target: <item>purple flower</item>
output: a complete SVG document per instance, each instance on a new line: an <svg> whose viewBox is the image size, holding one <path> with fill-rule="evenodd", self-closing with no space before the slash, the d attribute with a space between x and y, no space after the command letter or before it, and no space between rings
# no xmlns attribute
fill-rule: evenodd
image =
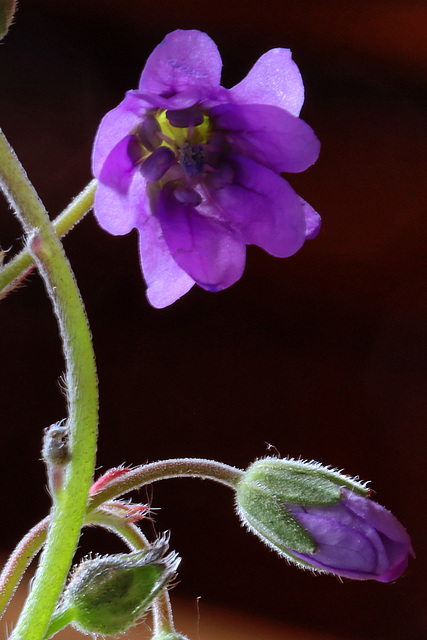
<svg viewBox="0 0 427 640"><path fill-rule="evenodd" d="M345 577L362 580L372 579L382 582L387 582L397 579L407 567L409 553L413 554L410 538L405 529L390 511L373 501L346 489L342 489L343 496L338 503L328 506L303 506L287 505L288 510L312 537L317 549L312 553L299 553L289 548L289 553L297 560L308 566Z"/></svg>
<svg viewBox="0 0 427 640"><path fill-rule="evenodd" d="M294 191L280 173L304 171L317 160L320 144L311 128L298 117L304 98L303 82L289 50L274 49L261 56L244 80L229 90L220 85L222 62L215 43L203 32L177 30L166 37L150 56L142 72L138 90L129 91L124 100L104 117L97 133L93 153L93 172L98 181L94 211L100 225L114 235L127 234L133 227L138 229L141 267L147 284L147 296L150 303L159 308L169 305L188 291L195 283L207 290L216 291L229 287L241 277L245 267L246 245L255 244L276 257L287 257L299 250L307 238L315 237L320 226L319 215Z"/></svg>

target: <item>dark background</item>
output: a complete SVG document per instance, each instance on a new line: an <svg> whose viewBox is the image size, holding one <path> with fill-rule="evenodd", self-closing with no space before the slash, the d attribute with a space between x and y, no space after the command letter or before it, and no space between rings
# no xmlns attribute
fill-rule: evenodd
<svg viewBox="0 0 427 640"><path fill-rule="evenodd" d="M156 510L155 524L147 523L146 533L172 529L172 546L183 556L177 593L256 612L348 639L420 639L427 636L427 616L424 601L426 503L424 486L426 394L426 170L427 122L425 92L427 11L424 3L370 2L237 2L145 2L22 0L14 27L0 48L0 123L53 217L90 181L91 143L102 115L121 100L126 89L135 88L146 57L167 32L179 27L205 29L218 45L224 61L223 85L230 86L239 81L263 52L277 46L291 47L306 84L306 101L302 114L323 141L320 159L309 171L289 178L295 189L321 213L324 223L320 235L289 260L277 260L251 247L242 281L223 293L211 294L195 288L171 308L160 311L148 307L138 264L136 234L115 238L99 230L90 214L64 241L87 307L99 369L100 410L99 469L175 456L211 457L241 467L277 448L281 455L316 459L371 481L377 500L392 510L411 533L417 558L395 584L354 582L310 575L289 567L239 526L228 489L190 479L156 484L147 494ZM42 428L66 415L58 380L64 367L53 314L36 275L1 304L0 347L2 373L0 391L2 505L1 548L10 551L29 526L45 515L49 505L39 453ZM3 200L0 204L0 243L3 248L19 249L21 230ZM80 552L117 550L116 541L103 533L85 532Z"/></svg>

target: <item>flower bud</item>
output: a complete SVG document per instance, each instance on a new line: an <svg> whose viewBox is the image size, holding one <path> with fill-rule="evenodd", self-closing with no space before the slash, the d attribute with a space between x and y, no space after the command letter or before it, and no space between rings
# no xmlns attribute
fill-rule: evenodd
<svg viewBox="0 0 427 640"><path fill-rule="evenodd" d="M386 582L396 579L406 569L409 553L413 554L410 539L405 529L388 510L369 499L369 492L365 485L342 474L319 464L271 457L256 461L246 471L237 485L236 496L237 512L243 524L277 552L302 567L360 580L369 579Z"/></svg>
<svg viewBox="0 0 427 640"><path fill-rule="evenodd" d="M174 552L165 557L168 546L166 538L162 537L147 550L126 554L115 555L86 560L79 565L65 591L64 595L63 608L68 609L73 617L73 624L78 630L88 634L114 635L125 631L142 617L158 593L174 575L180 560Z"/></svg>
<svg viewBox="0 0 427 640"><path fill-rule="evenodd" d="M46 466L49 490L51 495L54 500L63 487L66 468L71 459L71 454L69 446L69 429L65 422L54 423L44 430L42 453L42 458Z"/></svg>

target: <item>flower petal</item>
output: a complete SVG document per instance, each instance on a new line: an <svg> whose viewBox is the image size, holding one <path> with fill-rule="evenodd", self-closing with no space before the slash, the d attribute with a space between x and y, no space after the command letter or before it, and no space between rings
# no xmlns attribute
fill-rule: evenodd
<svg viewBox="0 0 427 640"><path fill-rule="evenodd" d="M403 526L391 512L384 507L371 500L367 500L351 491L343 489L346 507L354 513L368 522L373 527L380 532L384 534L390 539L403 544L410 545L410 538L406 530Z"/></svg>
<svg viewBox="0 0 427 640"><path fill-rule="evenodd" d="M92 155L92 169L94 177L98 178L105 160L112 150L119 142L122 139L130 133L133 127L137 126L145 112L146 107L133 92L128 92L125 98L117 107L106 114L101 122L96 135Z"/></svg>
<svg viewBox="0 0 427 640"><path fill-rule="evenodd" d="M287 49L277 48L269 51L261 56L244 79L229 91L234 102L249 104L269 104L285 109L297 117L304 101L304 85L298 67L293 61L291 51Z"/></svg>
<svg viewBox="0 0 427 640"><path fill-rule="evenodd" d="M300 172L305 170L317 160L320 150L320 143L310 126L287 111L274 106L254 104L248 105L222 104L211 109L210 115L214 118L216 127L225 130L229 142L234 152L251 158L276 172Z"/></svg>
<svg viewBox="0 0 427 640"><path fill-rule="evenodd" d="M316 541L318 548L315 554L302 554L292 551L295 556L312 565L330 572L335 572L342 576L357 579L372 579L375 575L377 567L377 550L372 544L368 537L362 534L351 526L346 526L327 517L322 517L318 514L304 513L299 513L294 516L312 536Z"/></svg>
<svg viewBox="0 0 427 640"><path fill-rule="evenodd" d="M144 92L159 94L164 97L169 97L193 87L203 89L208 93L211 88L219 87L220 81L222 64L220 54L213 40L206 34L196 30L176 30L166 36L164 40L157 46L149 57L140 78L139 89Z"/></svg>
<svg viewBox="0 0 427 640"><path fill-rule="evenodd" d="M144 194L145 194L146 184L145 180L140 172L136 171L133 175L128 191L124 193L111 186L99 182L95 195L94 210L95 217L102 228L114 235L123 235L129 232L137 226L138 222L146 218L149 212L149 206Z"/></svg>
<svg viewBox="0 0 427 640"><path fill-rule="evenodd" d="M305 240L305 217L301 200L286 180L270 170L243 156L229 156L234 172L234 181L219 189L209 188L210 202L199 206L201 210L215 207L217 216L240 233L242 240L245 244L254 244L261 247L276 257L288 257L300 249ZM215 183L215 173L207 182Z"/></svg>
<svg viewBox="0 0 427 640"><path fill-rule="evenodd" d="M156 308L163 308L171 304L189 291L194 284L194 280L175 262L163 237L159 221L156 217L151 216L146 219L145 223L139 226L139 247L141 267L147 287L146 295L151 305Z"/></svg>
<svg viewBox="0 0 427 640"><path fill-rule="evenodd" d="M136 136L128 135L119 141L117 145L113 148L107 157L103 165L98 178L101 183L115 189L122 194L126 194L129 188L135 169L135 164L129 152L129 148L132 144Z"/></svg>
<svg viewBox="0 0 427 640"><path fill-rule="evenodd" d="M143 91L134 91L133 95L144 103L148 107L155 108L159 108L167 110L178 110L185 109L194 105L203 99L205 95L201 88L194 86L167 97Z"/></svg>
<svg viewBox="0 0 427 640"><path fill-rule="evenodd" d="M305 216L306 228L306 239L314 239L318 234L320 230L321 224L321 218L319 214L315 211L311 205L301 198L300 198L303 208Z"/></svg>
<svg viewBox="0 0 427 640"><path fill-rule="evenodd" d="M246 251L243 243L233 231L231 227L218 220L200 215L199 210L189 204L179 202L175 197L171 185L166 185L162 190L159 201L158 214L166 242L176 262L183 269L202 287L211 291L217 291L227 288L239 280L244 271Z"/></svg>

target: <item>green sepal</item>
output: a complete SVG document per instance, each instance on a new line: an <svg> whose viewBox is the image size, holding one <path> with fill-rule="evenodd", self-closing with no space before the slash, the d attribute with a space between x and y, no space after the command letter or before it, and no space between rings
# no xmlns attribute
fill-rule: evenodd
<svg viewBox="0 0 427 640"><path fill-rule="evenodd" d="M285 553L289 548L302 553L313 553L316 548L315 542L309 534L295 519L278 498L269 491L252 480L246 481L246 477L237 484L236 496L237 510L244 523L268 544Z"/></svg>
<svg viewBox="0 0 427 640"><path fill-rule="evenodd" d="M316 543L310 535L299 523L289 510L289 506L326 506L338 503L342 496L342 487L347 488L365 497L369 492L365 485L337 471L321 465L316 462L306 462L298 460L268 457L255 461L244 473L236 486L236 509L243 523L266 543L277 551L294 559L292 552L311 554L316 552Z"/></svg>
<svg viewBox="0 0 427 640"><path fill-rule="evenodd" d="M125 631L141 618L165 584L174 576L179 560L175 554L163 555L167 549L167 544L164 538L153 545L150 550L86 560L79 565L64 593L63 605L72 612L73 624L78 630L90 634L114 635Z"/></svg>
<svg viewBox="0 0 427 640"><path fill-rule="evenodd" d="M266 488L285 504L324 505L330 505L339 501L341 497L341 487L345 487L362 495L368 495L368 489L362 484L338 472L316 463L310 463L294 460L269 457L255 461L246 471L244 477L245 481L252 481Z"/></svg>

